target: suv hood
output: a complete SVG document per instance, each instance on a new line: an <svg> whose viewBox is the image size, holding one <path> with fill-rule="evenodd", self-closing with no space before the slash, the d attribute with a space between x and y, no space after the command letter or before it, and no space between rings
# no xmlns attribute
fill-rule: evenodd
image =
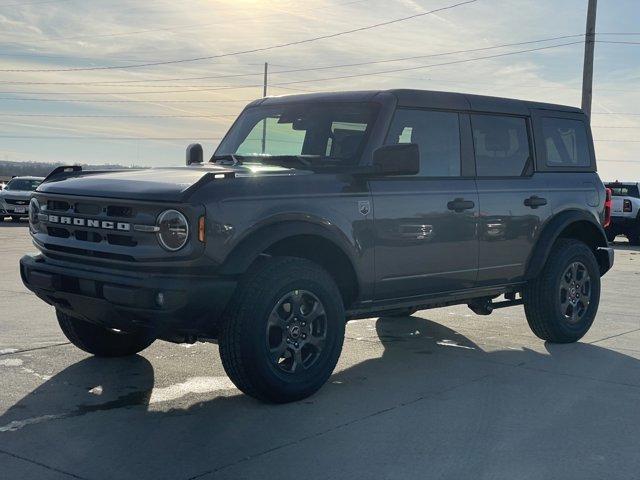
<svg viewBox="0 0 640 480"><path fill-rule="evenodd" d="M28 203L33 192L28 190L27 191L17 190L2 190L0 193L0 198L5 199L26 200Z"/></svg>
<svg viewBox="0 0 640 480"><path fill-rule="evenodd" d="M88 196L95 197L172 202L180 202L196 188L198 183L206 183L216 175L228 175L243 176L272 174L289 175L300 172L280 167L252 165L248 166L221 166L213 164L206 164L194 166L184 167L143 169L139 170L95 171L75 172L69 175L61 174L48 178L38 187L37 192L67 195Z"/></svg>

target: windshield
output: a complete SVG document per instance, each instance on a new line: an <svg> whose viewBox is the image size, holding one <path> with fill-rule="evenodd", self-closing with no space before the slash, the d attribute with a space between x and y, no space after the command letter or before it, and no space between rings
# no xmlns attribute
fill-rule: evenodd
<svg viewBox="0 0 640 480"><path fill-rule="evenodd" d="M364 147L377 114L377 105L369 103L320 103L314 104L304 103L250 108L244 111L229 132L216 151L214 158L227 155L254 156L300 156L312 158L316 161L329 164L355 164Z"/></svg>
<svg viewBox="0 0 640 480"><path fill-rule="evenodd" d="M16 179L13 179L6 185L5 190L9 191L13 190L14 191L33 191L41 184L41 180Z"/></svg>

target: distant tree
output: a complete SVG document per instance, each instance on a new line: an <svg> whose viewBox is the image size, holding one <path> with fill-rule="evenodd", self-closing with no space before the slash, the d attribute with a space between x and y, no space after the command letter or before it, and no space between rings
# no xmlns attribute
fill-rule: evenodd
<svg viewBox="0 0 640 480"><path fill-rule="evenodd" d="M4 161L0 160L0 177L27 176L46 176L56 167L63 165L62 163L34 162L26 162ZM106 169L108 170L117 169L140 168L142 167L130 167L114 164L93 165L79 164L86 170Z"/></svg>

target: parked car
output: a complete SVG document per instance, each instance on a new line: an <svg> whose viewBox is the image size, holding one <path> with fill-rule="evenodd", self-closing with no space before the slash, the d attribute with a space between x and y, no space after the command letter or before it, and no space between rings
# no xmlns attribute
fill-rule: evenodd
<svg viewBox="0 0 640 480"><path fill-rule="evenodd" d="M598 175L589 122L578 108L499 98L413 90L390 91L327 93L259 99L246 107L206 164L200 144L188 146L186 167L96 173L69 166L57 169L40 185L31 202L30 227L39 255L22 257L20 268L25 285L56 310L61 330L74 345L91 354L108 357L136 354L158 339L174 342L219 341L222 363L231 380L245 393L269 402L297 401L316 392L331 375L343 347L345 319L408 315L418 310L463 303L479 314L488 315L493 309L523 304L532 333L549 342L572 343L584 336L594 321L600 300L600 278L611 268L614 258L602 225L606 223L605 188Z"/></svg>
<svg viewBox="0 0 640 480"><path fill-rule="evenodd" d="M638 182L621 182L617 181L606 185L610 188L612 195L612 207L611 222L606 230L607 236L609 241L613 241L618 235L625 235L631 245L640 245L640 190Z"/></svg>
<svg viewBox="0 0 640 480"><path fill-rule="evenodd" d="M44 178L42 177L34 177L27 176L23 177L14 177L5 187L0 193L0 220L4 220L6 217L10 217L12 221L17 222L21 219L28 216L28 207L31 196L35 190Z"/></svg>

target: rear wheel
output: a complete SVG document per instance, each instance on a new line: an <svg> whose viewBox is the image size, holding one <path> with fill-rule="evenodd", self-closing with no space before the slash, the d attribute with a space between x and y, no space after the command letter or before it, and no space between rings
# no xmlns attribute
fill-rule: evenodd
<svg viewBox="0 0 640 480"><path fill-rule="evenodd" d="M600 296L600 276L599 267L591 249L585 243L571 239L560 239L556 243L541 274L526 285L523 294L525 312L530 328L541 339L555 343L568 343L577 341L585 335L593 323L598 308Z"/></svg>
<svg viewBox="0 0 640 480"><path fill-rule="evenodd" d="M614 241L617 236L617 232L609 230L606 230L606 236L609 243L614 242Z"/></svg>
<svg viewBox="0 0 640 480"><path fill-rule="evenodd" d="M254 272L247 274L239 286L226 313L219 343L222 362L229 377L241 391L260 400L277 403L296 401L312 395L325 383L334 369L342 349L345 324L345 315L341 295L332 277L318 265L305 259L289 257L270 258Z"/></svg>
<svg viewBox="0 0 640 480"><path fill-rule="evenodd" d="M111 330L70 316L60 311L56 311L59 324L63 332L72 344L86 352L101 357L120 357L133 355L143 350L152 344L155 338L146 331L141 331L128 333Z"/></svg>
<svg viewBox="0 0 640 480"><path fill-rule="evenodd" d="M20 217L16 216L11 216L11 221L15 223L19 222L20 221Z"/></svg>

